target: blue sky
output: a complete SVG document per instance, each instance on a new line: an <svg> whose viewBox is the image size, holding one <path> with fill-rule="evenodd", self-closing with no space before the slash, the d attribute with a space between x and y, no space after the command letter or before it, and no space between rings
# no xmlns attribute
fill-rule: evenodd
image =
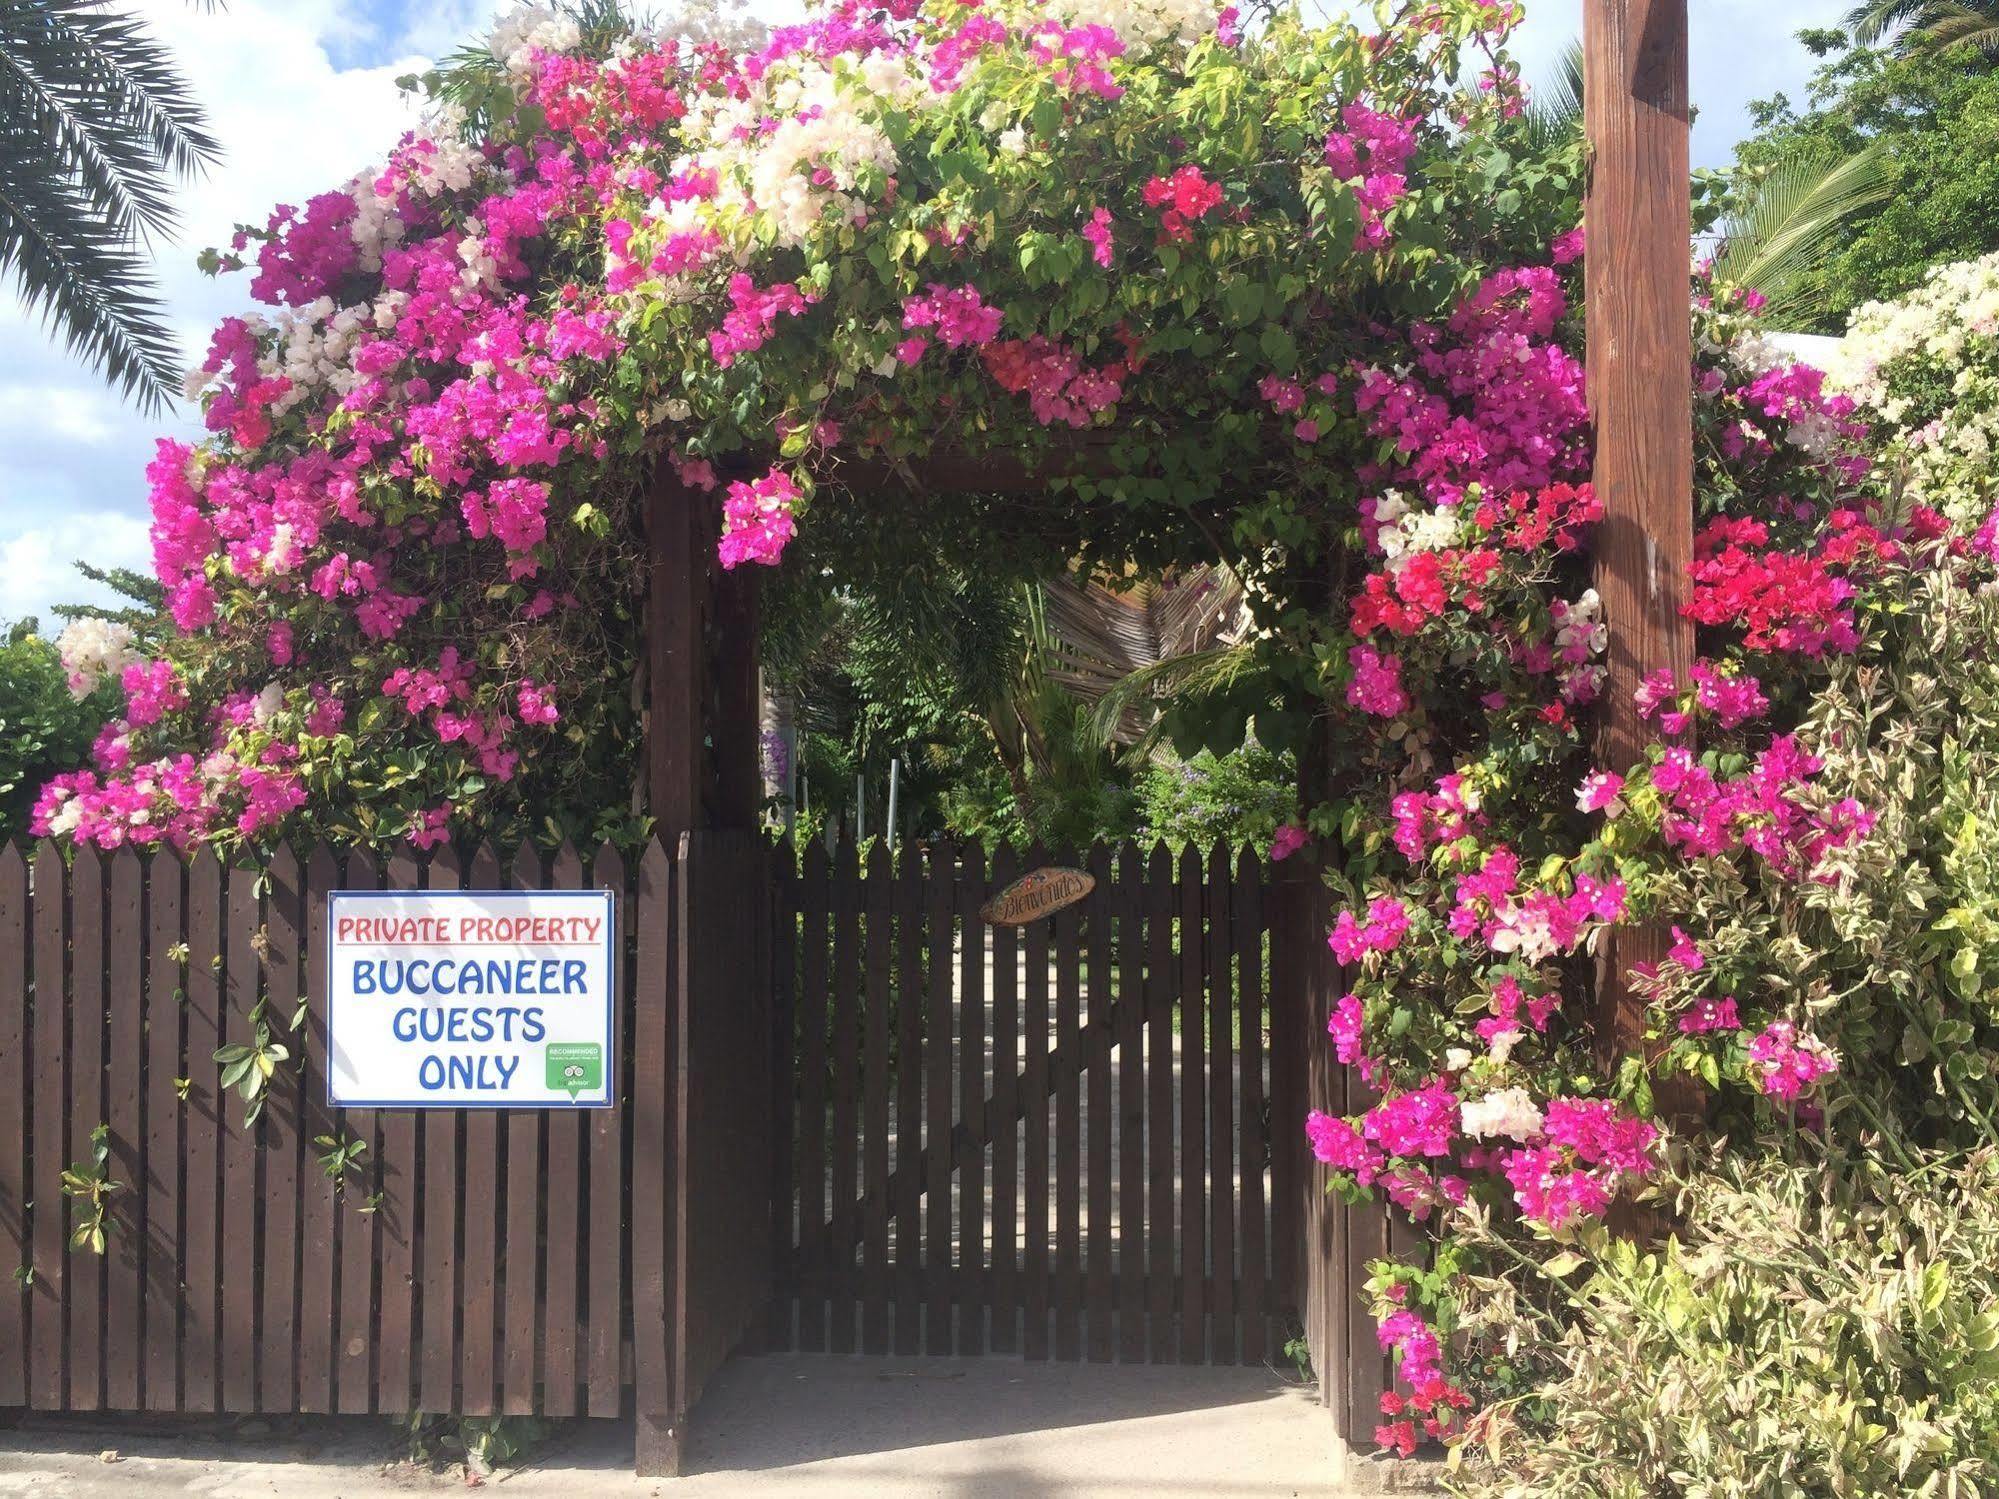
<svg viewBox="0 0 1999 1499"><path fill-rule="evenodd" d="M296 202L343 180L376 158L414 121L393 80L486 28L494 0L375 0L358 6L333 0L237 0L213 12L178 0L137 0L136 6L168 42L209 111L228 156L218 171L183 194L183 222L173 241L155 246L162 287L185 354L197 358L214 323L244 303L242 281L209 282L191 264L199 247L224 242L238 221L263 221L274 202ZM0 299L0 482L0 621L46 612L51 605L99 596L71 566L73 560L148 568L144 471L156 435L195 430L185 411L161 420L142 417L70 360L22 310ZM1847 0L1692 0L1695 164L1722 165L1746 127L1746 103L1781 90L1800 97L1813 60L1792 38L1801 27L1835 24ZM1566 41L1580 32L1582 0L1530 0L1530 16L1516 49L1529 80L1543 76ZM787 0L753 0L752 11L773 17L796 12Z"/></svg>

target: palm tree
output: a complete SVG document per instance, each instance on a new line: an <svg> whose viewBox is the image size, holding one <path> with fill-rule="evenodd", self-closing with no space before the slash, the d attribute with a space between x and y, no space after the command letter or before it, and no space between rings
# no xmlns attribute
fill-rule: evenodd
<svg viewBox="0 0 1999 1499"><path fill-rule="evenodd" d="M1897 50L1905 53L1927 46L1947 47L1967 43L1989 62L1999 63L1999 0L1865 0L1848 12L1844 22L1860 46L1875 46L1892 37Z"/></svg>
<svg viewBox="0 0 1999 1499"><path fill-rule="evenodd" d="M151 278L145 245L174 224L171 184L216 162L221 154L184 79L140 22L95 0L0 0L0 271L72 350L151 414L179 381L178 356Z"/></svg>
<svg viewBox="0 0 1999 1499"><path fill-rule="evenodd" d="M1790 155L1752 177L1742 172L1735 193L1740 204L1715 227L1714 273L1717 280L1756 290L1766 298L1765 319L1778 328L1810 327L1818 318L1822 289L1815 274L1840 246L1847 223L1891 197L1894 179L1886 156L1879 144L1869 144L1850 156L1826 158L1804 154Z"/></svg>

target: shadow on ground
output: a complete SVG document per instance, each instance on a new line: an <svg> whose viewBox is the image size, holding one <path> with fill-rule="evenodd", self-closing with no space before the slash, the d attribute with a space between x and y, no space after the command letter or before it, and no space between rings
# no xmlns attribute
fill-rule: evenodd
<svg viewBox="0 0 1999 1499"><path fill-rule="evenodd" d="M1216 1417L1237 1407L1295 1402L1297 1386L1268 1370L1034 1363L1004 1358L970 1360L824 1357L799 1355L735 1359L717 1377L691 1424L690 1473L723 1470L759 1470L931 1447L1202 1413Z"/></svg>
<svg viewBox="0 0 1999 1499"><path fill-rule="evenodd" d="M1338 1469L1330 1420L1308 1391L1267 1370L1026 1363L1016 1360L863 1359L795 1355L734 1360L720 1375L690 1424L687 1476L677 1480L634 1478L631 1422L579 1421L562 1425L528 1465L491 1484L492 1493L512 1499L637 1495L697 1499L712 1495L874 1499L1089 1499L1116 1494L1159 1499L1334 1494ZM92 1418L29 1416L13 1429L0 1428L0 1499L23 1493L77 1499L154 1499L197 1493L213 1499L351 1499L460 1488L462 1479L398 1465L399 1439L385 1418Z"/></svg>

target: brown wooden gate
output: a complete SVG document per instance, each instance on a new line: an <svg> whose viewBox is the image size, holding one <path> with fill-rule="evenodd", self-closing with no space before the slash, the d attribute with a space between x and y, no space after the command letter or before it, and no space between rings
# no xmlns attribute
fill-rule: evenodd
<svg viewBox="0 0 1999 1499"><path fill-rule="evenodd" d="M862 869L851 845L807 850L799 873L779 876L779 934L790 934L794 962L779 961L779 1118L776 1229L780 1255L769 1337L774 1346L837 1352L1020 1353L1029 1358L1234 1363L1279 1358L1287 1333L1298 1193L1273 1189L1272 1130L1296 1132L1294 1103L1272 1099L1270 961L1266 871L1250 853L1095 848L1084 861L1097 883L1085 901L1022 928L988 927L977 914L986 897L1042 857L941 848L892 860L878 844Z"/></svg>

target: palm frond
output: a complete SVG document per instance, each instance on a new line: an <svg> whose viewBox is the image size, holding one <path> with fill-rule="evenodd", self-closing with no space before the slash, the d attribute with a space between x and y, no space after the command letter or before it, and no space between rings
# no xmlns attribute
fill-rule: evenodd
<svg viewBox="0 0 1999 1499"><path fill-rule="evenodd" d="M149 410L157 410L178 377L178 357L141 250L148 237L168 231L174 221L172 179L198 173L221 157L191 91L162 48L136 19L87 0L0 0L0 270L69 347Z"/></svg>
<svg viewBox="0 0 1999 1499"><path fill-rule="evenodd" d="M1583 47L1579 40L1571 39L1557 60L1552 75L1534 87L1530 95L1528 116L1535 143L1544 147L1558 144L1579 134L1584 126L1585 70Z"/></svg>
<svg viewBox="0 0 1999 1499"><path fill-rule="evenodd" d="M1716 279L1759 291L1768 299L1767 318L1777 327L1812 317L1813 275L1837 247L1852 219L1886 201L1893 188L1887 157L1878 147L1870 146L1850 156L1831 160L1802 154L1777 163L1754 184L1746 205L1718 226L1719 243L1714 264Z"/></svg>
<svg viewBox="0 0 1999 1499"><path fill-rule="evenodd" d="M1922 12L1929 8L1929 0L1865 0L1848 11L1843 23L1858 45L1873 46L1910 23Z"/></svg>
<svg viewBox="0 0 1999 1499"><path fill-rule="evenodd" d="M1128 711L1160 698L1175 695L1200 695L1222 690L1234 684L1254 665L1254 645L1248 641L1171 656L1130 673L1102 694L1090 711L1089 732L1107 739L1115 734L1120 718ZM1135 747L1142 752L1151 747L1145 738Z"/></svg>
<svg viewBox="0 0 1999 1499"><path fill-rule="evenodd" d="M1866 0L1846 13L1845 24L1857 45L1876 47L1893 39L1895 50L1905 53L1924 47L1949 47L1967 43L1989 57L1999 56L1999 0Z"/></svg>
<svg viewBox="0 0 1999 1499"><path fill-rule="evenodd" d="M1967 46L1989 57L1999 57L1999 4L1986 3L1977 5L1953 4L1936 6L1938 14L1922 28L1921 35L1925 44L1939 48Z"/></svg>
<svg viewBox="0 0 1999 1499"><path fill-rule="evenodd" d="M178 378L179 356L163 310L150 288L151 267L129 238L95 215L86 196L74 183L51 177L35 157L8 150L0 137L0 274L11 279L25 304L40 315L55 337L150 414L156 413Z"/></svg>

